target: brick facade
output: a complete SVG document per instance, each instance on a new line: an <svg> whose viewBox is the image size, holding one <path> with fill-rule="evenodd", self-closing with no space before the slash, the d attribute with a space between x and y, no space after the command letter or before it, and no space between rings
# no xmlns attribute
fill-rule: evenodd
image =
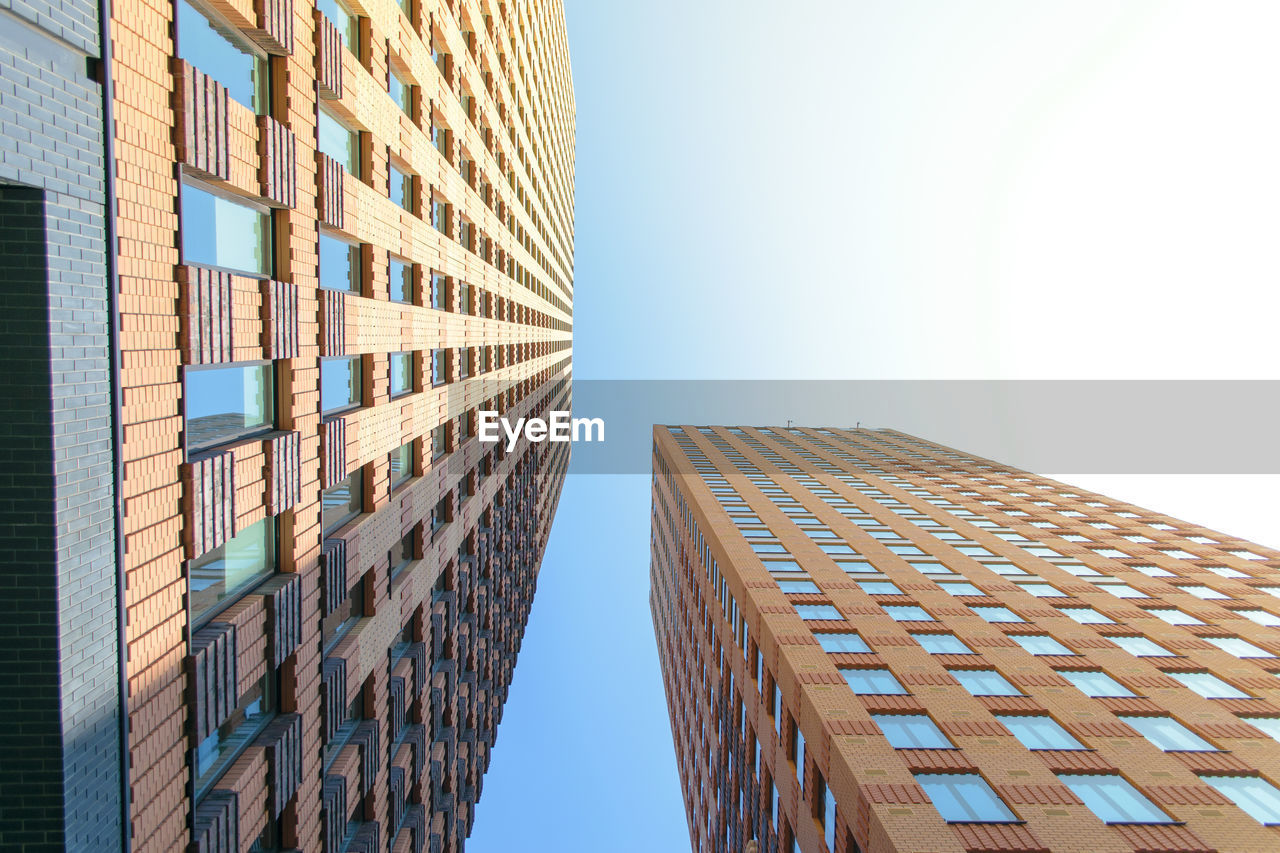
<svg viewBox="0 0 1280 853"><path fill-rule="evenodd" d="M13 550L5 563L0 676L25 688L0 737L0 846L6 849L269 850L461 851L471 827L567 463L567 445L526 445L509 454L474 439L478 409L537 415L571 406L574 110L562 5L481 1L342 2L352 21L341 30L307 0L211 0L110 3L109 49L99 51L97 4L0 2L0 63L5 69L0 211L15 303L6 313L5 381L27 412L1 429L8 479L0 483L0 523ZM265 364L272 381L270 424L212 447L193 443L192 371ZM211 235L184 217L195 187L263 215L263 273L219 266L190 248ZM274 530L275 571L196 614L196 563L252 529ZM185 9L255 62L262 90L252 108L183 50L177 18ZM321 412L321 358L355 356L361 369L356 407ZM350 293L320 288L320 234L354 245L360 284ZM321 109L356 133L359 163L343 165L318 151ZM324 491L360 471L359 514L326 530ZM202 746L230 757L193 798ZM410 353L410 388L392 396L391 364L395 354ZM205 224L224 243L254 240L213 219ZM410 446L408 476L393 483L393 451ZM408 266L409 298L388 275L392 259ZM394 198L391 167L410 174L408 198ZM119 359L117 418L112 417L111 343ZM114 241L107 257L104 206L115 202ZM404 108L391 97L390 73L407 86Z"/></svg>
<svg viewBox="0 0 1280 853"><path fill-rule="evenodd" d="M1266 851L1280 846L1276 815L1250 814L1213 786L1223 780L1250 780L1264 787L1280 782L1280 561L1276 551L889 430L845 430L655 427L651 603L694 851L736 851L757 838L762 853L853 853L857 851ZM1068 784L1082 780L1127 782L1147 812L1106 824ZM962 778L989 789L996 813L945 816L923 786ZM935 729L928 742L891 744L884 730L898 714ZM1034 717L1036 726L1061 726L1053 744L1025 745L1010 727ZM1133 727L1152 720L1181 726L1178 746L1160 746ZM1202 693L1188 683L1201 674L1222 679ZM1112 679L1087 691L1072 679ZM1252 643L1234 652L1210 641Z"/></svg>

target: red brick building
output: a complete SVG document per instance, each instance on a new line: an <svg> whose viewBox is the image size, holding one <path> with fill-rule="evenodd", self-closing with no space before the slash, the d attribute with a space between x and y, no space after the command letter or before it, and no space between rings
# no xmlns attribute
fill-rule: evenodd
<svg viewBox="0 0 1280 853"><path fill-rule="evenodd" d="M461 851L471 827L568 458L567 445L523 444L511 454L476 439L477 412L537 413L570 408L573 279L574 103L561 2L309 0L120 0L111 4L109 62L119 369L120 482L127 742L124 776L125 847L135 850Z"/></svg>
<svg viewBox="0 0 1280 853"><path fill-rule="evenodd" d="M738 851L757 838L761 852L958 851L1275 851L1280 841L1280 552L890 430L657 427L655 431L651 603L694 851Z"/></svg>

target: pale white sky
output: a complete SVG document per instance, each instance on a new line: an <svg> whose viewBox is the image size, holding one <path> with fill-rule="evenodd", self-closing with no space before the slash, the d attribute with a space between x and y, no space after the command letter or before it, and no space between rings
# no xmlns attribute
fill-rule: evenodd
<svg viewBox="0 0 1280 853"><path fill-rule="evenodd" d="M575 376L586 378L1280 378L1273 323L1280 314L1280 114L1273 89L1280 78L1280 4L1272 2L859 2L823 0L659 0L643 4L570 4L569 25L579 109ZM1280 544L1280 478L1251 479L1248 500L1199 480L1166 478L1135 487L1195 520L1217 518L1222 528Z"/></svg>

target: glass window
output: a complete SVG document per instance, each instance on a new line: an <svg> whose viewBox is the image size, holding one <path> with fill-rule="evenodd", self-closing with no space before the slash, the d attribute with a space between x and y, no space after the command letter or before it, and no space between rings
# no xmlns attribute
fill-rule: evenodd
<svg viewBox="0 0 1280 853"><path fill-rule="evenodd" d="M917 773L915 779L925 791L941 816L948 822L1013 822L1018 819L995 793L984 779L977 774L929 774Z"/></svg>
<svg viewBox="0 0 1280 853"><path fill-rule="evenodd" d="M1188 585L1177 588L1181 591L1192 595L1203 600L1229 599L1231 596L1210 587L1201 585Z"/></svg>
<svg viewBox="0 0 1280 853"><path fill-rule="evenodd" d="M431 221L432 226L438 230L447 233L448 229L448 208L447 203L442 199L432 198L430 207Z"/></svg>
<svg viewBox="0 0 1280 853"><path fill-rule="evenodd" d="M1280 717L1251 717L1247 718L1242 718L1245 722L1253 726L1266 734L1275 740L1280 741Z"/></svg>
<svg viewBox="0 0 1280 853"><path fill-rule="evenodd" d="M984 607L972 607L973 612L985 620L990 623L1020 623L1026 621L1006 607Z"/></svg>
<svg viewBox="0 0 1280 853"><path fill-rule="evenodd" d="M953 749L954 745L928 716L923 714L898 715L874 714L872 718L884 734L890 745L896 749L911 748L926 748Z"/></svg>
<svg viewBox="0 0 1280 853"><path fill-rule="evenodd" d="M901 590L894 584L888 581L858 581L858 584L863 591L868 594L879 595L898 595L902 594Z"/></svg>
<svg viewBox="0 0 1280 853"><path fill-rule="evenodd" d="M817 633L815 637L823 649L829 653L868 653L872 651L866 643L858 634L850 632L848 633Z"/></svg>
<svg viewBox="0 0 1280 853"><path fill-rule="evenodd" d="M1010 639L1014 640L1027 651L1034 655L1071 655L1075 654L1069 648L1048 635L1010 635Z"/></svg>
<svg viewBox="0 0 1280 853"><path fill-rule="evenodd" d="M1070 608L1061 608L1060 613L1069 617L1081 624L1114 624L1114 620L1097 611L1087 607L1072 607Z"/></svg>
<svg viewBox="0 0 1280 853"><path fill-rule="evenodd" d="M438 273L431 273L431 307L440 311L449 311L449 279Z"/></svg>
<svg viewBox="0 0 1280 853"><path fill-rule="evenodd" d="M363 393L362 365L360 356L328 358L321 360L321 402L322 412L326 414L342 411L362 405Z"/></svg>
<svg viewBox="0 0 1280 853"><path fill-rule="evenodd" d="M1023 575L1027 574L1026 571L1012 564L1004 563L991 562L984 564L986 568L997 574L1004 576Z"/></svg>
<svg viewBox="0 0 1280 853"><path fill-rule="evenodd" d="M415 552L414 533L411 531L393 545L389 553L390 576L394 578L415 559Z"/></svg>
<svg viewBox="0 0 1280 853"><path fill-rule="evenodd" d="M273 369L271 363L245 366L235 365L202 369L188 367L184 370L185 388L185 438L188 454L271 430L274 425L274 404Z"/></svg>
<svg viewBox="0 0 1280 853"><path fill-rule="evenodd" d="M855 694L862 695L904 695L908 692L887 669L845 669L840 672Z"/></svg>
<svg viewBox="0 0 1280 853"><path fill-rule="evenodd" d="M389 197L403 209L411 213L415 212L412 176L393 165L389 165Z"/></svg>
<svg viewBox="0 0 1280 853"><path fill-rule="evenodd" d="M270 249L271 217L266 210L205 189L191 182L183 181L181 195L182 229L182 258L184 263L221 268L250 276L266 277L271 276L273 267Z"/></svg>
<svg viewBox="0 0 1280 853"><path fill-rule="evenodd" d="M1270 627L1280 627L1280 616L1261 609L1250 609L1246 610L1236 610L1234 612L1259 624Z"/></svg>
<svg viewBox="0 0 1280 853"><path fill-rule="evenodd" d="M912 635L919 645L931 654L973 654L972 650L960 640L952 634L929 634L917 633Z"/></svg>
<svg viewBox="0 0 1280 853"><path fill-rule="evenodd" d="M318 113L317 133L319 151L336 161L351 175L358 178L362 177L359 134L322 106Z"/></svg>
<svg viewBox="0 0 1280 853"><path fill-rule="evenodd" d="M1152 716L1121 716L1117 718L1136 730L1161 750L1170 751L1216 751L1215 747L1170 717Z"/></svg>
<svg viewBox="0 0 1280 853"><path fill-rule="evenodd" d="M448 451L448 434L447 425L442 424L432 430L431 434L432 444L432 458L435 459L445 455Z"/></svg>
<svg viewBox="0 0 1280 853"><path fill-rule="evenodd" d="M966 595L981 596L986 594L970 582L946 582L944 583L939 583L940 588L949 594L955 596L962 596Z"/></svg>
<svg viewBox="0 0 1280 853"><path fill-rule="evenodd" d="M1027 583L1019 585L1022 590L1036 597L1063 597L1065 594L1051 585L1043 583Z"/></svg>
<svg viewBox="0 0 1280 853"><path fill-rule="evenodd" d="M1043 716L996 715L997 719L1010 730L1023 745L1032 750L1061 749L1065 750L1086 749L1081 743L1051 717Z"/></svg>
<svg viewBox="0 0 1280 853"><path fill-rule="evenodd" d="M403 79L397 70L393 68L389 70L387 91L393 102L407 115L412 116L412 86Z"/></svg>
<svg viewBox="0 0 1280 853"><path fill-rule="evenodd" d="M444 349L433 349L431 353L432 377L433 386L439 386L445 384L448 380L448 350Z"/></svg>
<svg viewBox="0 0 1280 853"><path fill-rule="evenodd" d="M319 238L319 283L322 288L351 292L358 294L363 293L363 267L360 247L336 238L321 230Z"/></svg>
<svg viewBox="0 0 1280 853"><path fill-rule="evenodd" d="M890 617L897 621L934 621L932 616L922 608L917 606L884 606L883 609Z"/></svg>
<svg viewBox="0 0 1280 853"><path fill-rule="evenodd" d="M1119 598L1145 598L1149 597L1146 593L1131 587L1124 583L1095 581L1101 590Z"/></svg>
<svg viewBox="0 0 1280 853"><path fill-rule="evenodd" d="M224 87L230 98L258 114L266 114L269 110L268 62L244 44L243 39L230 28L214 21L185 0L178 0L176 12L177 44L180 57Z"/></svg>
<svg viewBox="0 0 1280 853"><path fill-rule="evenodd" d="M268 672L239 698L236 707L226 720L200 743L195 752L194 763L196 797L206 792L275 714L275 699L273 685L274 673Z"/></svg>
<svg viewBox="0 0 1280 853"><path fill-rule="evenodd" d="M358 17L338 0L317 0L317 7L334 25L340 34L346 47L354 54L358 56L359 40L359 30Z"/></svg>
<svg viewBox="0 0 1280 853"><path fill-rule="evenodd" d="M391 302L413 303L413 269L410 263L391 256L389 263L389 288Z"/></svg>
<svg viewBox="0 0 1280 853"><path fill-rule="evenodd" d="M822 592L818 586L810 580L796 580L778 579L776 582L783 593L800 594L814 594Z"/></svg>
<svg viewBox="0 0 1280 853"><path fill-rule="evenodd" d="M411 441L402 445L390 453L389 463L390 475L390 487L392 491L409 480L413 475L413 442Z"/></svg>
<svg viewBox="0 0 1280 853"><path fill-rule="evenodd" d="M1280 790L1264 779L1253 776L1206 776L1199 777L1204 781L1216 789L1249 815L1262 824L1270 826L1280 825Z"/></svg>
<svg viewBox="0 0 1280 853"><path fill-rule="evenodd" d="M839 611L832 605L816 605L799 604L793 605L803 620L839 620L843 618Z"/></svg>
<svg viewBox="0 0 1280 853"><path fill-rule="evenodd" d="M1173 656L1173 653L1145 637L1133 636L1110 636L1109 639L1131 655L1138 656Z"/></svg>
<svg viewBox="0 0 1280 853"><path fill-rule="evenodd" d="M389 359L390 381L390 396L395 397L409 393L413 391L413 354L408 352L390 353Z"/></svg>
<svg viewBox="0 0 1280 853"><path fill-rule="evenodd" d="M1275 658L1275 655L1249 642L1237 637L1203 637L1206 641L1240 658Z"/></svg>
<svg viewBox="0 0 1280 853"><path fill-rule="evenodd" d="M1206 624L1199 619L1180 610L1169 608L1155 608L1145 611L1155 617L1174 625L1201 625Z"/></svg>
<svg viewBox="0 0 1280 853"><path fill-rule="evenodd" d="M1090 697L1131 697L1135 694L1105 673L1098 671L1062 671L1058 673Z"/></svg>
<svg viewBox="0 0 1280 853"><path fill-rule="evenodd" d="M322 649L327 650L365 615L365 579L362 575L349 590L347 595L337 608L322 619Z"/></svg>
<svg viewBox="0 0 1280 853"><path fill-rule="evenodd" d="M1022 695L1021 691L1005 679L1001 674L994 670L949 670L950 674L974 696L1013 696Z"/></svg>
<svg viewBox="0 0 1280 853"><path fill-rule="evenodd" d="M216 548L192 560L188 572L190 592L191 620L196 623L224 602L238 595L276 571L276 527L274 518L266 518L246 528Z"/></svg>
<svg viewBox="0 0 1280 853"><path fill-rule="evenodd" d="M1058 778L1093 811L1098 818L1107 823L1171 823L1171 819L1146 798L1125 779L1117 775L1088 775L1058 774Z"/></svg>
<svg viewBox="0 0 1280 853"><path fill-rule="evenodd" d="M1253 697L1209 673L1169 673L1169 675L1203 697L1210 698L1245 699Z"/></svg>
<svg viewBox="0 0 1280 853"><path fill-rule="evenodd" d="M343 480L323 492L322 500L323 506L323 525L326 536L340 528L363 511L363 469L356 469Z"/></svg>

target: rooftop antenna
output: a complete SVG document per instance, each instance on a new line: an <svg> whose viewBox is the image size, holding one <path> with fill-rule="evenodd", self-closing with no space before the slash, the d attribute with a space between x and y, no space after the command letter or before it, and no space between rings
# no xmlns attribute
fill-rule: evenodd
<svg viewBox="0 0 1280 853"><path fill-rule="evenodd" d="M791 428L793 423L792 419L787 419L787 428Z"/></svg>

